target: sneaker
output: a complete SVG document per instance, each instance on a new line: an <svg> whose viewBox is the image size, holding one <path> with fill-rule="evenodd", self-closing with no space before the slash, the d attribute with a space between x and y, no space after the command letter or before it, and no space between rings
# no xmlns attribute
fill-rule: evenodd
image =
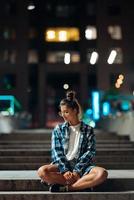
<svg viewBox="0 0 134 200"><path fill-rule="evenodd" d="M50 192L67 192L68 191L66 186L61 185L57 184L54 184L50 186L49 189Z"/></svg>

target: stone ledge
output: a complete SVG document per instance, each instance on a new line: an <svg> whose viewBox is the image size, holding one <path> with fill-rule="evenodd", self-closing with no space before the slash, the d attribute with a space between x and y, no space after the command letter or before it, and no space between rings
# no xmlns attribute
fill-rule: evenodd
<svg viewBox="0 0 134 200"><path fill-rule="evenodd" d="M23 200L31 200L29 199L36 200L58 200L69 200L67 199L76 200L113 200L113 199L120 200L133 200L134 198L134 191L120 192L106 192L108 193L100 192L96 193L96 192L89 193L85 192L85 193L78 192L72 193L73 192L65 193L59 193L41 192L32 192L28 191L26 192L0 192L0 200Z"/></svg>

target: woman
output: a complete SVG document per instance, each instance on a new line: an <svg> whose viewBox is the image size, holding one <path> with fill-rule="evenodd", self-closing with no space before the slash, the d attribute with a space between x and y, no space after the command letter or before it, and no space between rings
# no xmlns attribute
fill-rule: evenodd
<svg viewBox="0 0 134 200"><path fill-rule="evenodd" d="M98 185L106 180L108 173L104 168L100 167L94 165L93 160L96 151L95 146L95 136L93 132L93 128L83 122L79 120L79 115L81 111L80 105L75 97L75 91L67 92L65 99L61 100L60 105L60 114L63 118L65 122L63 124L57 125L53 131L52 136L52 146L51 144L52 152L52 163L47 165L41 166L38 170L38 174L42 181L48 183L50 186L49 190L52 192L69 191L80 191L88 188L92 188L97 185Z"/></svg>

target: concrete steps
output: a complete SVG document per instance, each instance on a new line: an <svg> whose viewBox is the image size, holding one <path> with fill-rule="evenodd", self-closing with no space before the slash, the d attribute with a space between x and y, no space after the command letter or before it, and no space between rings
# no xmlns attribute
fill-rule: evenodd
<svg viewBox="0 0 134 200"><path fill-rule="evenodd" d="M50 200L54 199L57 200L57 199L64 200L71 199L76 200L80 199L87 200L111 200L115 199L126 200L133 200L134 198L134 170L109 170L108 173L109 173L108 180L104 183L96 187L95 187L93 192L79 192L57 193L52 193L48 192L48 187L45 183L45 185L40 184L40 180L37 175L36 171L29 170L27 171L20 171L22 170L17 171L13 170L15 171L0 171L0 200L34 200L45 200L43 199Z"/></svg>
<svg viewBox="0 0 134 200"><path fill-rule="evenodd" d="M81 192L73 193L54 193L52 194L48 192L37 192L31 191L33 192L26 191L28 192L1 192L0 196L0 200L37 200L58 200L56 199L62 200L66 200L70 199L75 200L111 200L115 199L118 200L133 200L134 198L134 193L133 191L121 192L109 192L103 193L105 192L101 192L95 193L97 192L87 193L79 193Z"/></svg>
<svg viewBox="0 0 134 200"><path fill-rule="evenodd" d="M77 192L61 193L55 194L48 192L48 186L40 184L40 181L35 171L42 165L50 162L50 146L51 134L50 130L24 130L20 131L18 130L14 133L10 134L6 134L0 135L0 200L53 200L66 200L70 199L77 200L114 200L112 199L121 200L133 200L134 198L134 147L133 143L130 143L129 139L124 137L119 137L114 134L102 133L97 130L96 135L97 144L97 148L96 163L99 165L108 169L109 175L108 180L104 183L97 187L95 187L93 192ZM112 170L114 169L125 169L123 170Z"/></svg>
<svg viewBox="0 0 134 200"><path fill-rule="evenodd" d="M11 134L0 134L0 164L1 162L0 168L1 170L5 169L10 170L14 169L16 170L22 169L20 170L29 169L36 169L40 166L50 162L50 158L51 150L50 152L51 138L51 130L16 130L16 132ZM134 169L134 143L130 142L127 137L119 137L113 133L108 134L95 129L96 137L96 142L97 153L95 161L96 161L96 164L104 167L108 169L121 169L119 168L128 169Z"/></svg>
<svg viewBox="0 0 134 200"><path fill-rule="evenodd" d="M48 191L48 185L46 184L41 184L40 181L39 177L37 175L37 171L35 170L16 170L8 171L2 170L4 171L0 171L0 191ZM107 181L100 185L95 187L94 190L94 191L98 192L99 191L107 192L118 191L133 191L134 189L134 170L108 170L108 174L109 173Z"/></svg>

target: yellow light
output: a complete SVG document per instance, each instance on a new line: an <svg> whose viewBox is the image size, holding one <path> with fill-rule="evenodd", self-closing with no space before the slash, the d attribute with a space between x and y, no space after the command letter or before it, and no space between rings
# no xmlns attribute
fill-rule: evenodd
<svg viewBox="0 0 134 200"><path fill-rule="evenodd" d="M52 40L55 39L55 31L51 30L48 30L46 36L47 41L48 40Z"/></svg>
<svg viewBox="0 0 134 200"><path fill-rule="evenodd" d="M80 58L79 54L72 54L71 58L72 62L77 62L75 63L80 62Z"/></svg>
<svg viewBox="0 0 134 200"><path fill-rule="evenodd" d="M45 36L45 40L48 42L65 42L74 41L78 41L80 40L79 33L79 29L77 28L61 28L57 27L59 28L50 28L46 30Z"/></svg>
<svg viewBox="0 0 134 200"><path fill-rule="evenodd" d="M120 77L118 78L123 80L124 78L125 77L121 74L118 76Z"/></svg>
<svg viewBox="0 0 134 200"><path fill-rule="evenodd" d="M118 88L120 88L120 85L117 83L115 83L115 87Z"/></svg>
<svg viewBox="0 0 134 200"><path fill-rule="evenodd" d="M117 82L119 85L123 83L124 82L120 79L117 79Z"/></svg>
<svg viewBox="0 0 134 200"><path fill-rule="evenodd" d="M67 31L59 31L59 41L67 41Z"/></svg>

